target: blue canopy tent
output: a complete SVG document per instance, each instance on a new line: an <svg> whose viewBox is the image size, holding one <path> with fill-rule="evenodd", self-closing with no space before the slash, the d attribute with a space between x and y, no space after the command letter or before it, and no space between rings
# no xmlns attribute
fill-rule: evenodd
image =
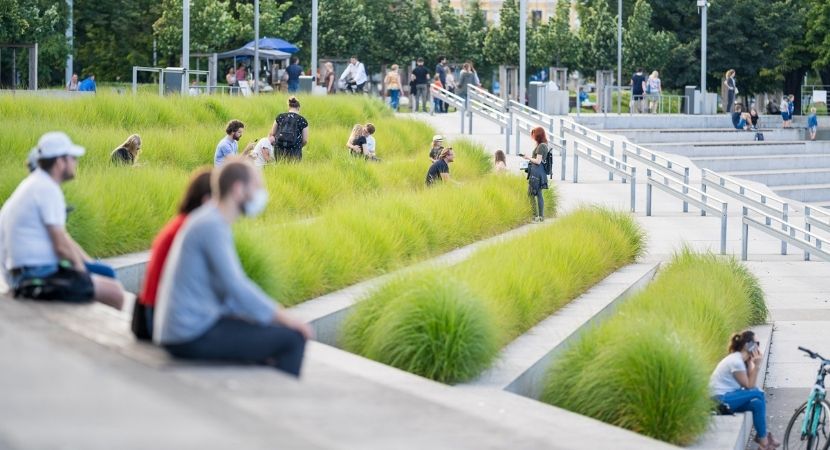
<svg viewBox="0 0 830 450"><path fill-rule="evenodd" d="M299 48L292 44L280 38L274 38L264 37L259 40L259 46L260 50L274 50L292 54L298 52ZM244 46L254 48L255 41L252 40Z"/></svg>

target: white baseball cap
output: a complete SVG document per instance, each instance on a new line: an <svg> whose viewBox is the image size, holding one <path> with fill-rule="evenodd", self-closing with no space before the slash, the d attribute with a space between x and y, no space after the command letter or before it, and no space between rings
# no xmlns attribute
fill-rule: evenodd
<svg viewBox="0 0 830 450"><path fill-rule="evenodd" d="M432 140L435 141L443 141L444 139L442 135L434 135Z"/></svg>
<svg viewBox="0 0 830 450"><path fill-rule="evenodd" d="M63 156L68 156L79 157L84 155L85 151L83 147L74 144L69 137L69 136L62 132L48 132L42 135L33 151L37 151L38 156L37 159L42 159L55 158Z"/></svg>

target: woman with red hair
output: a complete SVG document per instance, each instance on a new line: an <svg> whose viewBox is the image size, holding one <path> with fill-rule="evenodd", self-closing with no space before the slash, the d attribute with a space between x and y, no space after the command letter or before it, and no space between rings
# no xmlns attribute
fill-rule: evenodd
<svg viewBox="0 0 830 450"><path fill-rule="evenodd" d="M536 145L531 157L520 155L529 162L527 173L528 173L528 194L533 200L535 212L533 222L544 222L544 206L543 189L548 189L547 176L543 165L548 156L549 150L547 137L545 131L542 127L536 127L531 130L531 137Z"/></svg>

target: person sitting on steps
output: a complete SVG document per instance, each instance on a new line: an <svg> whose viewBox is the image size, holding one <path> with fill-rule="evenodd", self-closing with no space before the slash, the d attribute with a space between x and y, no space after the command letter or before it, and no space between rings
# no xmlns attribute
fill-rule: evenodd
<svg viewBox="0 0 830 450"><path fill-rule="evenodd" d="M753 332L749 331L733 334L728 347L728 355L718 363L710 378L709 388L712 398L717 402L728 406L732 412L752 412L753 422L756 432L756 440L761 450L767 450L776 448L780 445L767 430L765 393L757 387L758 373L763 369L760 365L763 359L763 354Z"/></svg>
<svg viewBox="0 0 830 450"><path fill-rule="evenodd" d="M121 310L124 299L124 291L112 268L92 259L74 240L66 230L67 207L60 185L75 178L79 157L85 153L84 148L74 144L66 134L61 132L47 132L37 142L37 168L22 181L0 209L0 272L5 278L15 297L43 300L83 303L94 300Z"/></svg>

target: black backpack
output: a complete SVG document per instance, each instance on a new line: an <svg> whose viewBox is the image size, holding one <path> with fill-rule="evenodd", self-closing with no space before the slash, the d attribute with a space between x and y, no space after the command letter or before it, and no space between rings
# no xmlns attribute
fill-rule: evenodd
<svg viewBox="0 0 830 450"><path fill-rule="evenodd" d="M543 162L543 167L546 175L552 178L553 176L553 157L552 152L549 147L545 158Z"/></svg>
<svg viewBox="0 0 830 450"><path fill-rule="evenodd" d="M288 114L283 117L282 123L278 125L276 137L276 143L277 147L285 149L286 148L294 148L298 142L300 121L298 116L295 114Z"/></svg>
<svg viewBox="0 0 830 450"><path fill-rule="evenodd" d="M760 132L756 132L754 138L755 141L764 141L764 137L763 133Z"/></svg>

